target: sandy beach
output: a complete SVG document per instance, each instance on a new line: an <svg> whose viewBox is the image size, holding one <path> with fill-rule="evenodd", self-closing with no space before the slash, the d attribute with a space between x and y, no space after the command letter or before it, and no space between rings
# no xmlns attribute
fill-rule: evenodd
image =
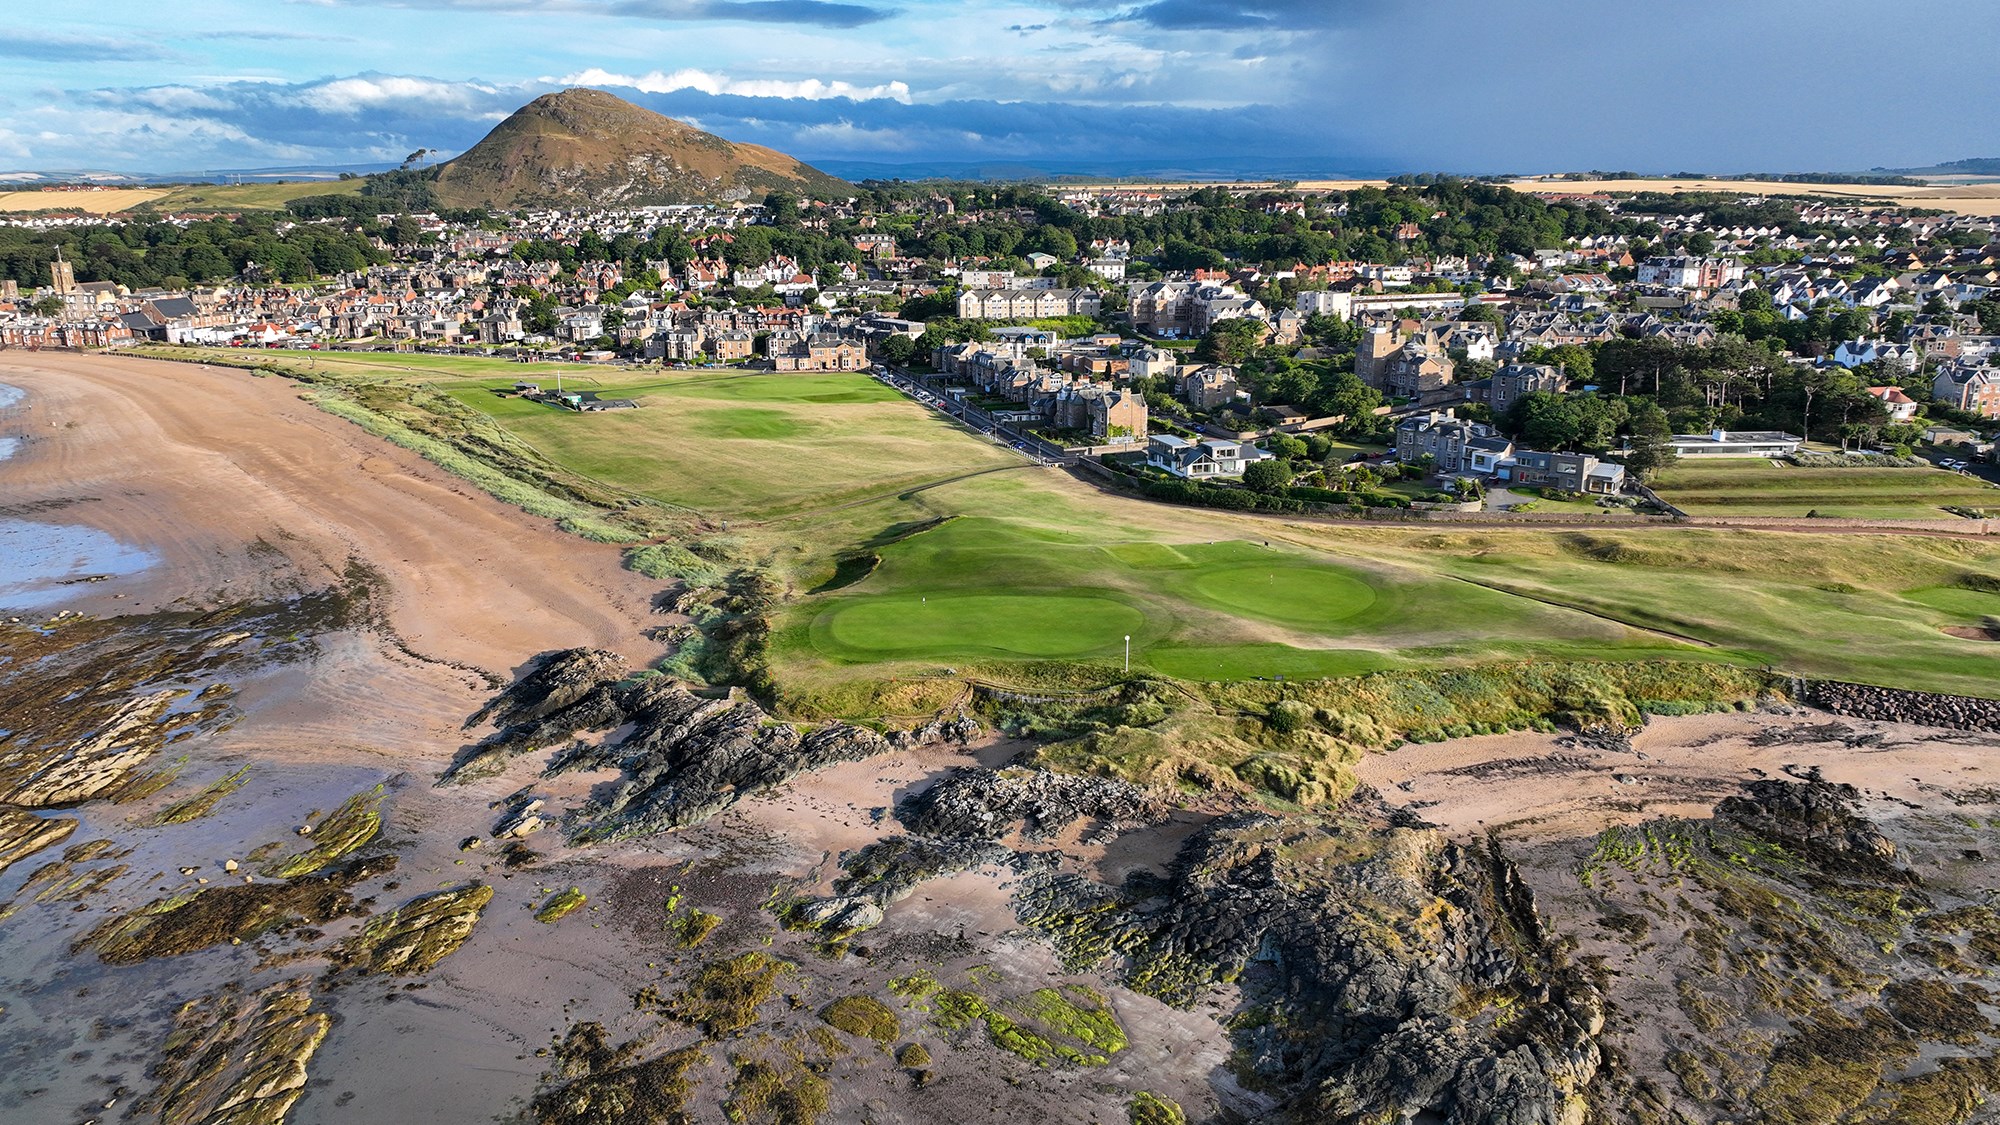
<svg viewBox="0 0 2000 1125"><path fill-rule="evenodd" d="M91 614L193 600L261 596L275 584L320 585L338 581L351 560L363 560L386 578L395 630L417 653L507 676L526 655L581 644L609 649L642 664L660 652L640 635L656 585L621 569L618 548L582 541L501 504L417 457L300 401L296 383L237 371L119 356L16 352L0 355L0 381L25 389L23 444L5 471L4 507L13 511L61 512L60 521L91 527L157 555L161 564L142 581L101 584L69 606Z"/></svg>

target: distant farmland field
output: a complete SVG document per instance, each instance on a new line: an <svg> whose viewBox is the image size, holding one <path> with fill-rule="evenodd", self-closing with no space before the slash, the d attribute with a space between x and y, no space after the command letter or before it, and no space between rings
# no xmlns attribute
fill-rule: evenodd
<svg viewBox="0 0 2000 1125"><path fill-rule="evenodd" d="M166 195L168 190L161 188L136 188L95 191L16 191L0 192L0 212L30 212L64 210L82 211L94 214L109 214L130 209Z"/></svg>

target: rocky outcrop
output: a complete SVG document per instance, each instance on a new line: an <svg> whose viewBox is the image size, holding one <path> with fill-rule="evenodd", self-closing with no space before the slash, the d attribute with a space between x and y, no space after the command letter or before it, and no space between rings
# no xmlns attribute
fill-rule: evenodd
<svg viewBox="0 0 2000 1125"><path fill-rule="evenodd" d="M0 874L13 864L66 839L74 832L79 822L71 818L43 817L18 809L0 808Z"/></svg>
<svg viewBox="0 0 2000 1125"><path fill-rule="evenodd" d="M1746 783L1744 794L1727 798L1715 807L1717 817L1765 839L1803 853L1814 853L1823 858L1834 854L1851 864L1865 864L1880 874L1892 870L1897 848L1870 822L1855 813L1859 792L1853 786L1814 780L1796 782L1771 779Z"/></svg>
<svg viewBox="0 0 2000 1125"><path fill-rule="evenodd" d="M603 803L585 810L570 834L578 842L610 840L668 831L697 824L730 807L745 796L781 785L802 773L841 761L859 760L886 751L886 741L869 731L843 726L826 727L802 738L791 725L768 724L766 714L753 703L703 699L670 682L656 682L643 691L631 717L636 730L617 747L625 777Z"/></svg>
<svg viewBox="0 0 2000 1125"><path fill-rule="evenodd" d="M514 756L568 741L542 771L545 778L576 770L619 769L625 776L606 797L572 815L566 825L571 842L609 841L688 827L705 820L747 796L779 786L804 773L838 762L860 760L892 749L973 738L980 728L967 717L941 719L914 730L883 735L839 723L804 734L789 724L775 723L756 703L699 695L666 676L625 679L613 654L579 648L551 655L474 719L492 718L504 728L464 755L440 778L440 785L493 772ZM574 740L577 733L629 727L622 736L595 743Z"/></svg>
<svg viewBox="0 0 2000 1125"><path fill-rule="evenodd" d="M329 1015L313 1010L312 997L305 981L295 981L247 996L235 987L182 1005L165 1047L165 1059L155 1071L161 1082L143 1105L163 1125L278 1125L305 1090L309 1062L332 1026Z"/></svg>
<svg viewBox="0 0 2000 1125"><path fill-rule="evenodd" d="M474 883L418 897L372 920L344 947L343 959L369 972L410 975L427 973L468 939L494 894L491 886Z"/></svg>
<svg viewBox="0 0 2000 1125"><path fill-rule="evenodd" d="M913 834L934 837L965 837L996 840L1018 830L1029 840L1050 838L1080 820L1095 820L1114 830L1161 823L1168 817L1168 805L1158 794L1120 780L1077 776L1042 770L995 771L965 767L903 802L898 817Z"/></svg>
<svg viewBox="0 0 2000 1125"><path fill-rule="evenodd" d="M565 743L580 732L609 730L623 722L627 712L619 688L626 666L616 654L601 650L571 649L552 653L467 721L468 729L490 720L499 730L459 756L439 780L440 785L490 776L501 771L515 757Z"/></svg>
<svg viewBox="0 0 2000 1125"><path fill-rule="evenodd" d="M1016 901L1022 921L1052 935L1070 968L1080 970L1117 956L1132 987L1187 1004L1220 982L1242 981L1246 1006L1277 1013L1265 1023L1239 1021L1238 1056L1259 1083L1296 1092L1285 1109L1293 1120L1344 1123L1429 1119L1453 1125L1570 1125L1581 1120L1584 1092L1601 1063L1602 1000L1587 978L1566 963L1544 933L1532 898L1504 857L1448 842L1433 832L1394 828L1365 832L1311 820L1246 815L1220 821L1188 842L1166 879L1140 877L1115 890L1064 874L1030 875Z"/></svg>
<svg viewBox="0 0 2000 1125"><path fill-rule="evenodd" d="M316 925L356 912L351 886L394 869L394 857L380 859L353 862L325 876L284 883L240 883L198 887L156 899L125 914L106 919L77 942L75 949L93 947L107 964L135 964L152 958L182 954L226 942L236 942L299 925Z"/></svg>
<svg viewBox="0 0 2000 1125"><path fill-rule="evenodd" d="M1825 680L1803 680L1794 683L1794 694L1800 701L1836 714L1872 720L1980 731L2000 731L2000 699L1982 698L1913 691Z"/></svg>

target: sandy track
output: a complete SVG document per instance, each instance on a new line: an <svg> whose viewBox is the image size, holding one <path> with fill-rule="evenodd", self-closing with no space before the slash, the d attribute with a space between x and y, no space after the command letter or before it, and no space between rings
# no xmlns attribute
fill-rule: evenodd
<svg viewBox="0 0 2000 1125"><path fill-rule="evenodd" d="M641 635L656 584L621 569L618 548L585 542L481 494L461 480L301 401L297 383L238 371L124 357L15 352L0 356L0 380L28 390L28 444L3 470L6 505L74 502L36 518L92 526L161 555L160 582L111 584L79 608L102 611L175 599L253 595L284 586L273 552L284 556L308 585L336 582L353 558L377 568L388 583L391 626L415 653L506 675L538 651L578 645L604 646L641 664L659 654Z"/></svg>

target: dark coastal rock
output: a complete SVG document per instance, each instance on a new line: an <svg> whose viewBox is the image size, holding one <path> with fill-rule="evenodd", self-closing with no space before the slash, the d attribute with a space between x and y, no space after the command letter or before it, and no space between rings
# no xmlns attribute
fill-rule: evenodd
<svg viewBox="0 0 2000 1125"><path fill-rule="evenodd" d="M1138 878L1115 890L1066 874L1030 875L1016 903L1022 921L1053 936L1069 967L1080 971L1115 956L1131 986L1177 1003L1191 1003L1217 984L1242 981L1245 1004L1275 1013L1267 1022L1239 1025L1239 1057L1265 1088L1294 1090L1284 1115L1298 1121L1354 1123L1426 1118L1451 1124L1566 1125L1583 1120L1584 1093L1601 1063L1602 1000L1589 980L1565 960L1543 930L1532 896L1507 860L1492 850L1450 843L1434 832L1389 828L1369 832L1303 819L1245 815L1220 820L1185 844L1168 878Z"/></svg>
<svg viewBox="0 0 2000 1125"><path fill-rule="evenodd" d="M550 653L512 686L506 689L467 720L465 727L470 729L490 720L497 727L503 729L538 720L548 715L572 706L607 683L622 679L627 671L623 659L609 651L578 648Z"/></svg>
<svg viewBox="0 0 2000 1125"><path fill-rule="evenodd" d="M882 734L838 723L803 734L793 725L775 722L754 702L698 694L672 678L654 675L628 680L614 655L580 648L551 655L472 720L494 719L503 729L463 754L439 779L440 785L495 773L518 755L568 742L544 767L544 778L574 771L617 769L625 775L608 796L571 816L566 827L572 843L616 840L683 828L700 823L747 796L777 787L806 772L839 762L861 760L894 749L970 739L980 731L976 722L963 716L941 718L914 730ZM505 819L496 831L521 833L535 809ZM575 740L579 733L629 728L596 743Z"/></svg>
<svg viewBox="0 0 2000 1125"><path fill-rule="evenodd" d="M220 884L171 894L105 920L76 942L75 950L93 946L105 963L120 965L187 953L222 943L247 940L266 933L301 925L315 925L358 912L350 888L360 882L394 869L394 856L352 862L326 875L283 882Z"/></svg>
<svg viewBox="0 0 2000 1125"><path fill-rule="evenodd" d="M1744 794L1727 798L1716 807L1717 816L1767 840L1825 856L1829 852L1873 865L1888 866L1896 857L1896 847L1871 823L1854 812L1860 794L1853 786L1814 780L1794 782L1771 779L1748 782Z"/></svg>
<svg viewBox="0 0 2000 1125"><path fill-rule="evenodd" d="M1977 731L2000 731L2000 700L1896 689L1826 680L1804 680L1793 683L1793 694L1798 699L1826 711L1845 716L1918 725Z"/></svg>
<svg viewBox="0 0 2000 1125"><path fill-rule="evenodd" d="M1091 819L1121 828L1161 823L1168 816L1168 805L1159 795L1121 780L1077 776L1042 770L997 772L966 767L904 802L896 814L910 831L921 836L998 839L1018 829L1028 840L1051 838L1079 820Z"/></svg>

